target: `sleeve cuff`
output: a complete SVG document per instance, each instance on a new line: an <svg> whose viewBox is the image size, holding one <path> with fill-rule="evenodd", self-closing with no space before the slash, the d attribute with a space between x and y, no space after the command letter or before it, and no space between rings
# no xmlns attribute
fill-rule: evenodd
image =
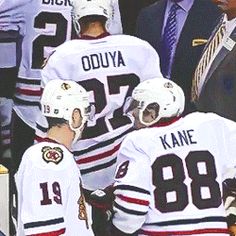
<svg viewBox="0 0 236 236"><path fill-rule="evenodd" d="M137 232L130 234L126 234L126 233L121 231L112 224L111 225L111 231L110 231L112 236L138 236L138 232Z"/></svg>

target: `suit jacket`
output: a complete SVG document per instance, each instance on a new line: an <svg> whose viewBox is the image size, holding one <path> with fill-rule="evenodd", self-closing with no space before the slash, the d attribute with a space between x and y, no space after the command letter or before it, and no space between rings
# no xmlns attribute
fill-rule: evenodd
<svg viewBox="0 0 236 236"><path fill-rule="evenodd" d="M193 110L190 100L191 92L191 85L193 74L205 44L198 44L194 46L192 44L194 39L202 39L207 40L215 26L218 19L222 12L209 0L195 0L190 10L181 33L176 49L173 61L171 75L171 79L179 85L181 86L184 91L186 98L185 112L187 113ZM167 0L160 0L155 3L141 10L137 19L136 30L136 35L141 38L149 42L157 51L160 55L160 49L161 35L163 26L164 16Z"/></svg>
<svg viewBox="0 0 236 236"><path fill-rule="evenodd" d="M208 112L214 112L220 115L233 120L236 121L236 25L235 28L227 40L229 41L228 45L233 45L227 48L222 47L210 67L208 72L200 94L199 99L196 103L198 110Z"/></svg>

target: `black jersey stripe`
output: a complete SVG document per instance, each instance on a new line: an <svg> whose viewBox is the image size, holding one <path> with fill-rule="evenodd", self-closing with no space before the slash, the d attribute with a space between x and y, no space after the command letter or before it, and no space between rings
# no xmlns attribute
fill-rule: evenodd
<svg viewBox="0 0 236 236"><path fill-rule="evenodd" d="M57 224L62 223L64 222L64 218L55 218L57 219L52 219L44 221L31 222L29 223L24 224L24 228L26 229L31 228L44 226L53 225Z"/></svg>
<svg viewBox="0 0 236 236"><path fill-rule="evenodd" d="M134 215L142 216L147 214L147 212L143 212L134 210L126 209L128 208L123 207L115 202L114 203L114 207L126 213Z"/></svg>
<svg viewBox="0 0 236 236"><path fill-rule="evenodd" d="M137 192L146 194L150 195L150 192L149 191L138 187L127 185L118 185L114 187L114 192L116 189L121 190L127 190Z"/></svg>
<svg viewBox="0 0 236 236"><path fill-rule="evenodd" d="M41 79L29 79L17 78L17 83L27 84L32 85L41 85Z"/></svg>
<svg viewBox="0 0 236 236"><path fill-rule="evenodd" d="M20 105L32 106L36 106L40 107L40 103L38 102L29 101L17 98L18 97L14 97L13 99L15 104Z"/></svg>
<svg viewBox="0 0 236 236"><path fill-rule="evenodd" d="M104 147L113 143L120 138L127 134L133 130L133 126L132 128L130 128L124 132L117 136L108 140L101 142L98 143L98 144L91 146L88 148L78 151L74 151L73 153L75 156L79 156L89 152L97 149L100 148Z"/></svg>
<svg viewBox="0 0 236 236"><path fill-rule="evenodd" d="M116 163L117 157L115 157L115 158L108 162L98 165L95 166L90 168L84 169L80 169L81 175L84 175L89 173L98 171L104 169L113 165Z"/></svg>
<svg viewBox="0 0 236 236"><path fill-rule="evenodd" d="M218 216L214 216L210 217L201 218L187 219L181 219L169 221L159 222L144 224L151 226L151 225L156 226L167 226L178 225L191 224L195 224L209 222L226 222L226 217Z"/></svg>

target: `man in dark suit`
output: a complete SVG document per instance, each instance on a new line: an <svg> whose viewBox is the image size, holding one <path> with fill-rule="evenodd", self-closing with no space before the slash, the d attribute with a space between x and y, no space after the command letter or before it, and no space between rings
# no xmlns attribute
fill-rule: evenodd
<svg viewBox="0 0 236 236"><path fill-rule="evenodd" d="M193 80L193 99L195 102L198 109L202 111L209 111L217 113L222 116L236 121L236 51L236 0L212 0L225 14L223 14L222 23L220 22L213 32L205 49L205 52L209 51L208 48L210 48L219 27L224 24L226 28L223 38L213 54L208 66L203 70L201 75L198 75L201 61L196 69L195 76ZM204 58L204 52L201 57Z"/></svg>
<svg viewBox="0 0 236 236"><path fill-rule="evenodd" d="M157 51L159 53L161 61L161 66L163 70L166 63L164 59L165 53L163 53L163 42L164 32L168 19L168 15L173 4L178 4L178 7L176 15L177 27L177 34L172 55L170 67L170 72L168 76L163 73L166 77L173 78L171 79L183 88L186 98L185 114L193 110L190 100L191 92L191 84L193 73L202 51L215 25L216 20L220 16L221 12L210 0L160 0L155 3L141 10L137 20L136 36L148 41Z"/></svg>

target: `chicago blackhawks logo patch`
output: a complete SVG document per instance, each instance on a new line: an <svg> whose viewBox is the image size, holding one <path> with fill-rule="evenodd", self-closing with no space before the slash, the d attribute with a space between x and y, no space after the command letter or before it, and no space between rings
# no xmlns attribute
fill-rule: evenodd
<svg viewBox="0 0 236 236"><path fill-rule="evenodd" d="M63 150L61 148L57 147L51 148L53 147L46 146L42 148L42 154L43 154L42 156L45 162L46 161L47 163L52 162L56 164L60 163L63 158Z"/></svg>

